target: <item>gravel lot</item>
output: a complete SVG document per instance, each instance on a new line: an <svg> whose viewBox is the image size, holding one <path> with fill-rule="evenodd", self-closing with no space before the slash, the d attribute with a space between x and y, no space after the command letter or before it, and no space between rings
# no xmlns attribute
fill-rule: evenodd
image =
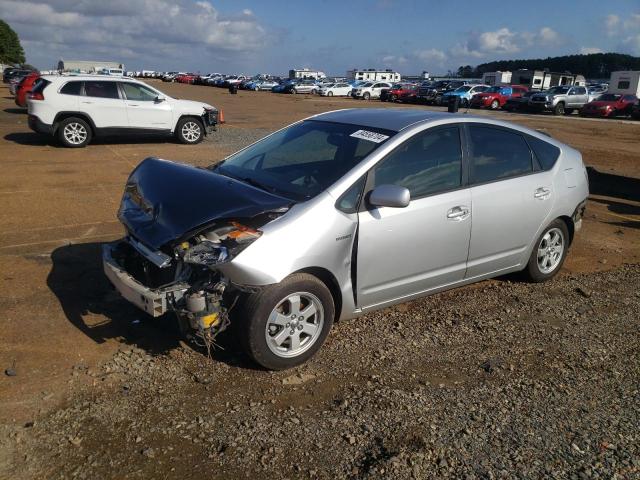
<svg viewBox="0 0 640 480"><path fill-rule="evenodd" d="M640 292L640 266L628 266L606 273L568 276L545 285L523 284L513 277L443 294L337 324L317 359L296 371L270 373L252 370L229 343L213 362L185 345L166 353L154 353L158 336L172 335L144 322L136 326L137 347L123 345L110 361L95 369L79 363L69 371L70 382L92 385L58 411L8 432L18 460L8 473L36 478L411 478L640 478ZM121 308L120 300L105 298Z"/></svg>
<svg viewBox="0 0 640 480"><path fill-rule="evenodd" d="M247 92L231 95L221 89L164 83L159 87L174 96L206 101L224 109L228 124L198 146L184 146L169 140L120 138L102 139L85 149L64 149L28 130L24 111L14 108L5 88L0 86L0 156L3 160L0 194L4 207L0 216L0 305L2 309L0 347L0 478L32 479L53 478L281 479L314 478L565 478L640 479L640 327L640 202L636 196L590 196L585 220L559 277L549 284L531 286L511 276L448 292L337 324L319 354L310 363L292 371L273 373L255 369L236 348L232 335L225 333L212 358L182 343L170 321L150 321L111 291L100 267L100 244L122 236L115 214L127 175L141 160L150 155L206 166L283 125L319 112L338 108L383 106L378 102ZM587 164L625 180L640 178L639 122L477 112L540 128L581 151Z"/></svg>

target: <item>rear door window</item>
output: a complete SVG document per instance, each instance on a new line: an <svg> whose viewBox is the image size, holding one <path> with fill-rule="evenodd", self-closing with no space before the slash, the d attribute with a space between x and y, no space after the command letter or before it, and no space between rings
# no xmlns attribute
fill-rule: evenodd
<svg viewBox="0 0 640 480"><path fill-rule="evenodd" d="M469 130L470 162L470 176L471 182L476 184L490 182L531 173L533 169L532 156L530 148L522 135L514 131L476 125L470 125Z"/></svg>
<svg viewBox="0 0 640 480"><path fill-rule="evenodd" d="M114 99L119 99L119 95L116 81L85 81L85 95L89 97L105 98Z"/></svg>
<svg viewBox="0 0 640 480"><path fill-rule="evenodd" d="M82 82L80 81L72 81L67 83L61 88L60 92L61 94L72 95L78 96L81 95Z"/></svg>

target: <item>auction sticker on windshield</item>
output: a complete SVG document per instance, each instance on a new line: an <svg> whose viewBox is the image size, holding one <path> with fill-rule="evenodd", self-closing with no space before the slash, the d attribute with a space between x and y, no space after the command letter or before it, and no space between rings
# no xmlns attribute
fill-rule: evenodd
<svg viewBox="0 0 640 480"><path fill-rule="evenodd" d="M389 136L385 135L375 132L364 130L359 130L349 135L352 137L361 139L369 141L376 143L380 143L389 138Z"/></svg>

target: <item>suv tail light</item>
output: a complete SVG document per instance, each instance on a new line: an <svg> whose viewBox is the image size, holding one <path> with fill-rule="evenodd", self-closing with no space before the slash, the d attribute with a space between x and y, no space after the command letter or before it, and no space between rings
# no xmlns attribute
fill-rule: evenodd
<svg viewBox="0 0 640 480"><path fill-rule="evenodd" d="M33 93L29 93L29 98L32 100L43 100L45 99L43 93L39 92L31 92Z"/></svg>

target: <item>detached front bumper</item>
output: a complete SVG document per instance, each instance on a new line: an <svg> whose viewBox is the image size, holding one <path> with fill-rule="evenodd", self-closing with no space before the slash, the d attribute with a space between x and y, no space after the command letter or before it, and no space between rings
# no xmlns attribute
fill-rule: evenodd
<svg viewBox="0 0 640 480"><path fill-rule="evenodd" d="M170 310L170 301L176 301L182 297L189 287L183 284L176 284L168 287L155 289L150 288L139 282L131 275L120 266L114 258L113 253L116 248L122 241L118 241L113 243L104 244L102 248L102 253L103 267L105 274L118 292L127 300L143 311L154 317L158 317Z"/></svg>
<svg viewBox="0 0 640 480"><path fill-rule="evenodd" d="M218 110L213 110L207 111L202 115L203 126L204 124L206 132L208 135L217 130L217 125L219 122L219 114Z"/></svg>

